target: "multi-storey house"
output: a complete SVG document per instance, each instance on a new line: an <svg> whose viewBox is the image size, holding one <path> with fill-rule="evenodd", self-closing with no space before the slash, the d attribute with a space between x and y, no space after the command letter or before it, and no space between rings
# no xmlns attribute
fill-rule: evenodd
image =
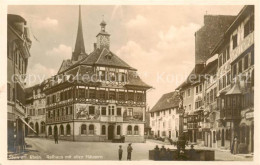
<svg viewBox="0 0 260 165"><path fill-rule="evenodd" d="M28 59L30 56L30 50L32 42L30 39L28 26L27 28L26 24L26 20L22 17L18 15L8 14L7 31L7 122L8 144L8 151L15 151L19 152L24 146L24 142L25 118L25 109L26 111L25 102L25 90L24 92L25 84L25 80L27 69L28 63Z"/></svg>
<svg viewBox="0 0 260 165"><path fill-rule="evenodd" d="M180 133L179 116L181 112L179 108L180 100L179 94L175 91L173 92L167 93L162 96L155 105L150 111L150 123L152 134L156 136L157 137L169 138L176 141Z"/></svg>
<svg viewBox="0 0 260 165"><path fill-rule="evenodd" d="M64 60L57 74L46 85L44 89L46 96L46 129L48 138L52 138L56 134L61 139L77 141L109 141L120 138L124 136L125 141L136 142L144 142L144 130L146 102L146 91L151 87L142 81L137 74L137 70L126 63L110 50L110 35L106 30L106 22L102 21L100 25L101 29L97 36L97 41L94 45L94 49L89 55L85 51L81 15L79 10L79 20L77 37L74 51L70 60Z"/></svg>

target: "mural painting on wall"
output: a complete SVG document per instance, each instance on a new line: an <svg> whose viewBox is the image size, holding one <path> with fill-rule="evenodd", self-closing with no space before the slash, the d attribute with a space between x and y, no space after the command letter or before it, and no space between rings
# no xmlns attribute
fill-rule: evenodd
<svg viewBox="0 0 260 165"><path fill-rule="evenodd" d="M80 105L76 105L76 116L75 114L76 119L81 119L94 120L98 120L100 116L100 113L99 108L98 110L95 106L94 109L95 107L94 112L94 114L90 114L89 111L89 106L84 104L78 104Z"/></svg>
<svg viewBox="0 0 260 165"><path fill-rule="evenodd" d="M143 121L143 111L140 109L134 109L136 110L131 110L133 111L131 116L130 114L129 116L129 111L127 114L127 110L125 111L124 111L123 115L124 121Z"/></svg>

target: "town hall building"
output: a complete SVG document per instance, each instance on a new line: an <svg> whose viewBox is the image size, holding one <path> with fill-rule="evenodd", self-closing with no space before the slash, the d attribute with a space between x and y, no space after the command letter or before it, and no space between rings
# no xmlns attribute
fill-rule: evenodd
<svg viewBox="0 0 260 165"><path fill-rule="evenodd" d="M71 58L63 61L57 74L48 80L44 89L46 96L46 130L47 138L53 138L55 134L61 139L75 141L110 141L124 137L126 142L144 142L144 130L146 102L146 91L151 87L141 80L137 73L137 70L126 63L110 50L110 35L106 30L106 23L104 20L100 23L101 28L100 32L96 35L97 40L94 44L94 50L89 54L85 52L81 15L81 10L79 7L79 18L76 42L74 51Z"/></svg>

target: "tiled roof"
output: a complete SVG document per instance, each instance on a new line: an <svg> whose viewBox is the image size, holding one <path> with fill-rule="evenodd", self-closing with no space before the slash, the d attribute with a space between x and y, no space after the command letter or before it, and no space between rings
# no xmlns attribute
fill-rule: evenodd
<svg viewBox="0 0 260 165"><path fill-rule="evenodd" d="M155 112L168 109L172 108L177 107L179 106L180 98L176 91L168 93L167 93L163 95L151 110L150 112Z"/></svg>
<svg viewBox="0 0 260 165"><path fill-rule="evenodd" d="M141 78L135 73L137 72L131 71L130 70L128 77L128 79L129 83L125 86L136 86L140 87L153 88L141 80Z"/></svg>
<svg viewBox="0 0 260 165"><path fill-rule="evenodd" d="M134 69L112 52L109 50L105 48L103 49L96 49L86 58L79 63L81 64L94 65L111 66L123 68Z"/></svg>

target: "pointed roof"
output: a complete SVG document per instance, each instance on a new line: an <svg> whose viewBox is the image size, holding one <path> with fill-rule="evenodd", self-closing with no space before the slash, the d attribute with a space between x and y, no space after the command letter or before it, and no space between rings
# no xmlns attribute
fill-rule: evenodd
<svg viewBox="0 0 260 165"><path fill-rule="evenodd" d="M225 94L227 95L237 95L242 94L242 93L240 89L238 83L234 83L236 84L231 88L232 89Z"/></svg>
<svg viewBox="0 0 260 165"><path fill-rule="evenodd" d="M78 27L77 36L76 40L75 47L72 57L72 58L73 61L77 61L80 54L81 55L86 55L84 43L83 32L82 26L81 13L81 6L79 6L79 16Z"/></svg>

